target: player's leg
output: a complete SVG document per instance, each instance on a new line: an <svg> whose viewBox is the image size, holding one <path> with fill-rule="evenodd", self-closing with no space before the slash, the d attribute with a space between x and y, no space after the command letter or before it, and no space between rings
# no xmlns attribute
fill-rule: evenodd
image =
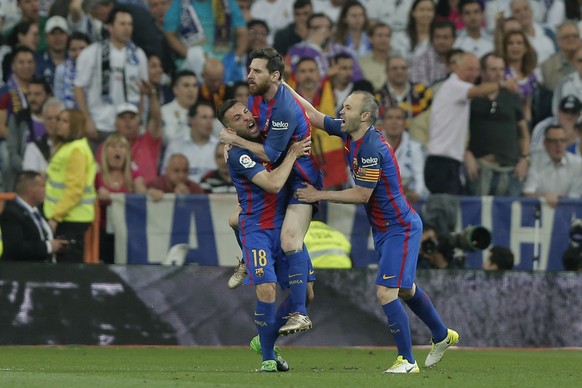
<svg viewBox="0 0 582 388"><path fill-rule="evenodd" d="M233 273L228 281L228 287L232 289L236 288L242 285L244 280L247 275L247 270L243 260L239 260L237 265L236 265ZM229 225L233 230L238 244L242 250L242 245L239 234L238 225L238 219L239 215L242 210L238 205L235 210L231 214L229 217Z"/></svg>
<svg viewBox="0 0 582 388"><path fill-rule="evenodd" d="M309 264L310 260L308 252L303 242L308 229L312 214L312 206L307 204L292 204L288 205L281 233L281 247L286 257L289 267L289 284L291 292L291 297L293 302L292 313L286 324L280 330L280 334L288 334L300 331L304 331L311 328L311 322L307 316L306 305L307 286L309 274Z"/></svg>

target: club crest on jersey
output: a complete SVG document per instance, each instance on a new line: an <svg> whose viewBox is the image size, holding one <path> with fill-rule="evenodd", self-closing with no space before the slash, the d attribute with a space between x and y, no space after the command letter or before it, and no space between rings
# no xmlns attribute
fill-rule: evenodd
<svg viewBox="0 0 582 388"><path fill-rule="evenodd" d="M264 275L264 269L262 268L256 268L255 271L255 276L258 277L263 277Z"/></svg>
<svg viewBox="0 0 582 388"><path fill-rule="evenodd" d="M245 155L241 155L239 159L239 163L245 168L251 168L255 166L257 164L256 163L249 155L243 154Z"/></svg>

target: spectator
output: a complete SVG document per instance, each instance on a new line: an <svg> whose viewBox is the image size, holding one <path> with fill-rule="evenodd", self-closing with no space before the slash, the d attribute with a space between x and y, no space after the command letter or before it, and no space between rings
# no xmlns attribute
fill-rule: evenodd
<svg viewBox="0 0 582 388"><path fill-rule="evenodd" d="M55 87L55 73L58 71L63 72L67 54L66 50L69 31L66 19L61 16L53 16L47 20L45 28L47 47L45 50L39 51L35 54L36 68L36 75L44 77L53 90Z"/></svg>
<svg viewBox="0 0 582 388"><path fill-rule="evenodd" d="M391 28L393 33L403 31L406 29L406 24L409 13L412 6L413 0L390 1L380 0L368 0L365 4L370 20L383 22Z"/></svg>
<svg viewBox="0 0 582 388"><path fill-rule="evenodd" d="M552 112L557 112L558 110L559 103L565 96L572 95L582 101L582 47L579 47L575 52L573 60L574 62L575 71L562 78L555 89L552 104Z"/></svg>
<svg viewBox="0 0 582 388"><path fill-rule="evenodd" d="M566 152L567 143L568 141L564 128L557 126L550 126L545 130L544 149L532 153L531 167L528 172L523 191L524 195L528 197L543 197L550 206L555 207L561 197L579 198L582 194L582 160L579 156Z"/></svg>
<svg viewBox="0 0 582 388"><path fill-rule="evenodd" d="M171 155L178 153L185 155L189 163L189 179L199 184L202 177L208 172L217 168L214 158L215 150L218 139L212 135L213 129L213 121L215 116L213 107L208 102L201 101L189 109L189 117L191 130L189 135L180 138L176 138L170 142L165 152L166 156L163 165L165 169L169 162Z"/></svg>
<svg viewBox="0 0 582 388"><path fill-rule="evenodd" d="M34 24L39 34L38 37L38 50L44 50L46 47L46 37L45 32L43 27L46 25L47 20L47 16L41 16L40 11L39 0L17 0L17 4L21 11L21 21L24 22ZM9 36L12 31L5 31L5 36Z"/></svg>
<svg viewBox="0 0 582 388"><path fill-rule="evenodd" d="M41 139L27 144L24 153L22 165L24 170L35 171L45 175L51 157L59 147L60 143L57 131L58 116L64 108L63 104L57 99L53 97L45 102L42 109L42 118L46 133Z"/></svg>
<svg viewBox="0 0 582 388"><path fill-rule="evenodd" d="M352 91L354 85L352 82L354 59L349 55L340 53L333 58L333 68L332 70L334 75L331 78L332 87L335 98L335 109L338 113L342 108L343 103L345 99Z"/></svg>
<svg viewBox="0 0 582 388"><path fill-rule="evenodd" d="M394 106L398 106L404 110L409 120L423 112L430 107L432 96L432 91L423 84L409 82L407 60L402 56L397 54L389 57L386 63L386 76L387 80L384 86L380 90L376 97L379 102L381 118L387 109Z"/></svg>
<svg viewBox="0 0 582 388"><path fill-rule="evenodd" d="M147 193L155 201L160 201L163 197L163 193L172 193L180 195L195 194L204 194L204 190L196 183L188 179L189 169L188 159L182 154L172 154L165 169L165 174L151 181L147 186L148 188ZM222 155L222 160L224 160L224 155Z"/></svg>
<svg viewBox="0 0 582 388"><path fill-rule="evenodd" d="M270 48L272 46L276 32L282 29L290 23L292 22L292 17L293 13L291 0L254 0L250 9L250 14L252 18L266 21L268 27L267 31L268 33L267 42Z"/></svg>
<svg viewBox="0 0 582 388"><path fill-rule="evenodd" d="M230 176L227 162L225 161L224 152L224 144L220 142L216 144L215 156L215 160L217 167L216 169L208 172L202 178L200 184L205 193L236 193L236 189Z"/></svg>
<svg viewBox="0 0 582 388"><path fill-rule="evenodd" d="M310 223L309 228L305 237L305 245L309 252L312 263L314 268L345 269L352 268L351 253L351 243L343 233L329 226L322 221L313 219Z"/></svg>
<svg viewBox="0 0 582 388"><path fill-rule="evenodd" d="M506 33L503 39L503 56L506 65L505 74L505 79L515 79L519 86L521 99L522 100L524 116L529 124L532 120L532 100L537 84L537 78L534 72L536 65L536 53L528 41L524 33L520 31L511 31Z"/></svg>
<svg viewBox="0 0 582 388"><path fill-rule="evenodd" d="M199 86L197 78L195 74L188 70L181 70L174 75L172 82L172 90L175 97L172 101L162 106L161 111L163 126L163 133L164 143L168 143L175 138L186 136L190 130L188 120L188 110L198 101L199 91Z"/></svg>
<svg viewBox="0 0 582 388"><path fill-rule="evenodd" d="M36 24L28 22L19 22L15 27L8 39L8 46L4 46L0 53L2 60L2 81L7 82L12 72L12 62L15 49L19 47L28 47L33 53L37 50L39 39L39 34L38 27Z"/></svg>
<svg viewBox="0 0 582 388"><path fill-rule="evenodd" d="M427 85L431 85L435 82L446 77L447 73L447 54L453 47L456 31L452 22L448 21L436 21L431 25L430 41L430 45L424 53L414 58L411 68L410 75L410 81L417 83L421 83Z"/></svg>
<svg viewBox="0 0 582 388"><path fill-rule="evenodd" d="M88 36L80 32L74 32L68 37L67 48L67 58L61 70L56 72L53 93L61 101L62 101L67 109L72 109L77 108L77 103L74 94L74 83L77 71L76 66L77 59L82 51L91 44Z"/></svg>
<svg viewBox="0 0 582 388"><path fill-rule="evenodd" d="M450 21L453 25L456 30L461 30L465 25L463 20L461 16L460 7L460 0L438 0L436 6L436 19L443 21Z"/></svg>
<svg viewBox="0 0 582 388"><path fill-rule="evenodd" d="M246 80L247 78L248 67L250 64L249 55L253 50L268 47L267 38L269 31L267 23L262 20L252 19L247 23L247 27L249 35L249 40L248 49L244 56L238 58L236 51L232 51L223 58L224 72L223 79L224 83L230 84L234 82Z"/></svg>
<svg viewBox="0 0 582 388"><path fill-rule="evenodd" d="M409 202L414 203L422 199L426 199L428 192L425 186L423 172L425 161L424 151L422 144L410 138L409 134L406 130L406 112L398 107L390 107L385 111L382 123L383 132L388 142L394 151L398 164L404 193Z"/></svg>
<svg viewBox="0 0 582 388"><path fill-rule="evenodd" d="M200 87L200 92L199 96L200 100L207 102L215 110L224 100L226 90L226 86L223 81L225 73L224 65L217 59L210 58L205 62L204 69L202 73L202 84Z"/></svg>
<svg viewBox="0 0 582 388"><path fill-rule="evenodd" d="M556 52L556 45L555 45L553 32L548 29L546 29L536 22L534 21L532 9L529 0L512 0L511 5L511 13L520 23L527 38L536 55L537 61L534 66L540 66L542 63Z"/></svg>
<svg viewBox="0 0 582 388"><path fill-rule="evenodd" d="M405 31L397 32L392 35L392 47L394 51L406 57L411 60L415 57L419 56L427 50L429 46L430 36L430 29L435 17L435 5L433 0L415 0L409 12L407 26Z"/></svg>
<svg viewBox="0 0 582 388"><path fill-rule="evenodd" d="M502 89L485 97L478 97L471 100L469 129L470 133L470 140L468 148L465 154L465 170L469 194L483 196L487 195L520 197L522 183L526 175L530 157L529 144L530 140L529 129L523 115L521 104L517 95ZM481 81L497 83L503 80L504 70L505 65L503 59L493 54L488 54L481 59Z"/></svg>
<svg viewBox="0 0 582 388"><path fill-rule="evenodd" d="M17 176L15 189L17 196L14 201L7 202L0 216L0 225L4 233L2 237L4 246L3 261L35 262L56 262L55 254L62 252L68 247L68 241L61 239L55 239L52 231L46 220L42 216L38 208L43 202L45 198L45 180L39 173L31 171L22 171Z"/></svg>
<svg viewBox="0 0 582 388"><path fill-rule="evenodd" d="M552 125L557 125L563 128L566 132L567 144L572 145L578 139L576 126L581 116L582 110L582 103L575 95L570 95L561 99L558 109L557 115L546 119L537 124L532 133L530 149L533 151L542 150L544 145L544 138L546 129Z"/></svg>
<svg viewBox="0 0 582 388"><path fill-rule="evenodd" d="M190 1L172 0L164 18L164 29L167 42L173 51L181 58L186 58L191 64L203 58L205 54L209 56L221 60L223 56L234 49L237 57L241 58L246 54L248 43L248 33L245 20L238 5L235 0L228 0L216 2L206 1ZM224 18L218 18L217 13L224 14Z"/></svg>
<svg viewBox="0 0 582 388"><path fill-rule="evenodd" d="M309 31L307 23L308 19L313 14L313 9L311 0L295 0L293 4L293 22L289 24L284 28L276 32L275 35L273 46L282 56L285 56L291 46L306 39Z"/></svg>
<svg viewBox="0 0 582 388"><path fill-rule="evenodd" d="M158 44L161 49L161 52L150 51L146 51L149 60L153 56L157 57L160 61L164 73L168 74L172 74L176 69L174 61L174 56L171 49L165 40L164 27L164 16L170 4L170 0L148 0L149 8L149 12L152 14L155 21L156 33L156 38L161 39Z"/></svg>
<svg viewBox="0 0 582 388"><path fill-rule="evenodd" d="M514 256L510 249L496 245L492 247L483 265L483 269L487 271L496 271L509 270L513 269L514 261Z"/></svg>
<svg viewBox="0 0 582 388"><path fill-rule="evenodd" d="M344 186L348 180L347 167L344 155L344 145L342 140L337 137L328 135L323 129L312 127L312 154L316 159L319 167L323 174L323 186L326 190ZM322 80L315 60L308 58L303 58L297 65L296 79L297 83L295 89L300 95L314 105L319 111L331 116L335 115L335 98L330 80L326 78Z"/></svg>
<svg viewBox="0 0 582 388"><path fill-rule="evenodd" d="M466 52L473 52L478 58L482 58L487 53L492 52L494 48L493 43L493 39L486 31L483 27L484 15L484 3L480 0L460 0L460 8L462 19L466 27L459 32L454 45L455 48L459 48Z"/></svg>
<svg viewBox="0 0 582 388"><path fill-rule="evenodd" d="M174 96L170 82L169 76L164 71L161 58L155 54L151 53L147 55L148 59L148 77L150 85L155 88L157 97L159 101L160 106L173 100Z"/></svg>
<svg viewBox="0 0 582 388"><path fill-rule="evenodd" d="M511 16L511 6L512 0L485 0L485 6L486 26L489 31L493 31L496 25L496 21L500 17L505 18ZM533 18L537 24L543 22L546 11L546 6L547 0L529 0L530 5L533 12Z"/></svg>
<svg viewBox="0 0 582 388"><path fill-rule="evenodd" d="M582 47L582 43L577 25L571 21L567 21L559 26L557 32L557 36L559 51L543 62L541 66L542 82L545 87L551 91L556 89L561 79L576 71L576 64L574 59L577 49Z"/></svg>
<svg viewBox="0 0 582 388"><path fill-rule="evenodd" d="M44 205L44 213L55 236L61 236L70 242L69 249L58 254L57 261L83 263L84 247L84 236L85 232L94 220L96 195L94 185L97 166L85 135L85 119L83 113L78 110L64 110L59 114L57 133L61 144L50 161L47 172L46 195Z"/></svg>
<svg viewBox="0 0 582 388"><path fill-rule="evenodd" d="M51 90L43 78L33 78L28 86L27 101L29 105L28 109L23 110L16 114L10 115L8 122L9 135L7 141L7 148L9 156L9 163L11 171L9 175L10 179L4 182L8 187L12 187L13 181L11 178L16 176L22 169L23 159L26 145L35 142L40 141L46 133L46 129L42 117L42 109L44 104L51 95Z"/></svg>
<svg viewBox="0 0 582 388"><path fill-rule="evenodd" d="M250 94L248 82L244 81L240 81L235 83L230 87L228 88L227 93L225 100L231 99L235 99L245 105L248 103L248 98Z"/></svg>
<svg viewBox="0 0 582 388"><path fill-rule="evenodd" d="M348 48L354 52L357 58L363 57L371 52L371 46L366 32L369 27L368 20L364 6L358 0L348 0L342 7L336 28L335 37L336 42Z"/></svg>
<svg viewBox="0 0 582 388"><path fill-rule="evenodd" d="M131 41L133 23L131 14L124 8L119 7L112 10L107 20L110 38L102 42L95 42L82 51L77 60L74 94L80 110L85 114L86 120L87 136L91 141L94 149L115 129L115 108L125 102L131 103L137 106L142 104L141 83L148 80L147 59L144 52Z"/></svg>
<svg viewBox="0 0 582 388"><path fill-rule="evenodd" d="M430 117L430 125L427 158L424 172L425 184L431 193L442 193L456 195L461 194L462 189L459 170L463 161L468 131L470 106L468 101L476 97L485 97L493 93L498 92L500 88L506 88L510 91L517 92L517 86L513 80L502 81L498 83L486 82L476 86L473 84L479 75L480 67L479 62L475 55L470 53L461 54L453 72L439 89L434 99Z"/></svg>
<svg viewBox="0 0 582 388"><path fill-rule="evenodd" d="M143 178L140 174L136 167L132 164L129 144L126 138L116 132L107 137L103 144L101 151L101 156L100 171L96 174L95 185L100 205L101 216L100 221L99 247L100 257L101 261L107 264L112 264L115 262L114 257L114 234L107 231L107 215L109 211L111 202L111 194L116 193L145 193L146 189Z"/></svg>
<svg viewBox="0 0 582 388"><path fill-rule="evenodd" d="M308 18L309 33L307 39L299 43L294 45L289 50L288 57L294 74L296 71L297 63L303 58L313 58L316 62L320 71L322 79L327 75L331 60L339 53L344 53L350 55L354 60L354 65L352 81L354 82L363 78L362 72L357 61L354 53L338 43L333 43L331 39L333 24L330 18L324 14L318 13L314 13Z"/></svg>
<svg viewBox="0 0 582 388"><path fill-rule="evenodd" d="M371 82L375 91L380 90L386 81L386 63L391 52L391 30L388 25L381 23L376 23L368 31L369 40L371 45L371 53L360 58L359 61L360 66L363 72L364 78Z"/></svg>

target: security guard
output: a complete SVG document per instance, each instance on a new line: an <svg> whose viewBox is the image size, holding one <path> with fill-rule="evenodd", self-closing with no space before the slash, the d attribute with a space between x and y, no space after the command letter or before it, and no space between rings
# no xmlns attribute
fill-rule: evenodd
<svg viewBox="0 0 582 388"><path fill-rule="evenodd" d="M304 242L309 252L312 262L314 268L325 268L344 269L351 268L352 264L350 256L351 248L351 244L345 235L329 226L321 221L313 220L310 224L308 231L305 237Z"/></svg>

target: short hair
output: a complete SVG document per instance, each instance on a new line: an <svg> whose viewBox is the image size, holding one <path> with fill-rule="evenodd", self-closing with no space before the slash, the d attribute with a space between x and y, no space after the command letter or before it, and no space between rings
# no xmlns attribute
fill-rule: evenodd
<svg viewBox="0 0 582 388"><path fill-rule="evenodd" d="M446 55L446 62L449 67L452 63L453 58L457 55L460 55L456 62L456 64L460 63L466 53L465 51L459 48L452 48Z"/></svg>
<svg viewBox="0 0 582 388"><path fill-rule="evenodd" d="M384 112L384 117L386 117L386 114L390 111L399 111L402 115L402 119L405 120L407 119L407 113L404 109L399 106L395 105L390 105L392 106L387 107Z"/></svg>
<svg viewBox="0 0 582 388"><path fill-rule="evenodd" d="M41 176L40 172L28 170L23 170L18 173L15 180L15 191L17 195L21 195L26 193L26 192L33 182L37 177Z"/></svg>
<svg viewBox="0 0 582 388"><path fill-rule="evenodd" d="M493 264L497 265L499 270L512 270L514 263L514 256L511 250L508 248L496 245L491 248L490 253L489 261Z"/></svg>
<svg viewBox="0 0 582 388"><path fill-rule="evenodd" d="M279 53L275 49L271 48L263 48L261 49L257 49L252 51L250 55L250 60L257 59L263 59L267 61L266 67L270 75L277 71L279 72L279 79L284 75L285 65L283 59Z"/></svg>
<svg viewBox="0 0 582 388"><path fill-rule="evenodd" d="M44 77L40 77L35 75L30 82L30 84L40 85L44 88L43 89L47 95L52 95L52 91L51 87Z"/></svg>
<svg viewBox="0 0 582 388"><path fill-rule="evenodd" d="M198 78L194 72L193 71L184 69L185 70L180 70L176 72L172 78L171 87L173 88L178 82L181 78L186 77L195 77L198 81Z"/></svg>
<svg viewBox="0 0 582 388"><path fill-rule="evenodd" d="M228 110L238 103L240 103L238 100L234 99L229 99L225 101L217 108L216 114L217 118L224 126L228 126L228 125L225 121L225 115Z"/></svg>
<svg viewBox="0 0 582 388"><path fill-rule="evenodd" d="M333 58L336 62L337 61L341 59L348 59L354 61L355 61L354 57L351 55L345 52L340 52L333 56Z"/></svg>
<svg viewBox="0 0 582 388"><path fill-rule="evenodd" d="M189 118L195 117L198 113L198 111L201 106L204 106L209 107L214 113L214 107L208 102L203 100L199 100L193 105L189 108L188 115Z"/></svg>
<svg viewBox="0 0 582 388"><path fill-rule="evenodd" d="M328 20L330 24L330 27L333 28L334 24L330 17L323 13L314 13L308 18L307 23L308 28L311 28L311 24L313 19L318 18L324 18Z"/></svg>
<svg viewBox="0 0 582 388"><path fill-rule="evenodd" d="M361 95L362 97L361 113L369 112L371 116L368 122L372 124L377 120L379 112L379 107L377 102L373 94L367 91L359 90L352 93L354 95Z"/></svg>
<svg viewBox="0 0 582 388"><path fill-rule="evenodd" d="M107 25L111 25L114 24L117 14L121 13L125 13L130 15L133 21L133 16L129 10L129 8L122 5L116 5L110 12L107 18L106 23Z"/></svg>
<svg viewBox="0 0 582 388"><path fill-rule="evenodd" d="M187 165L189 165L189 161L187 157L182 153L174 153L169 157L167 165L168 167L173 160L181 158L186 161Z"/></svg>
<svg viewBox="0 0 582 388"><path fill-rule="evenodd" d="M580 30L579 29L577 22L576 22L572 20L567 20L557 26L556 30L557 34L557 37L560 38L561 32L562 29L566 27L571 26L575 28L578 33L579 33Z"/></svg>
<svg viewBox="0 0 582 388"><path fill-rule="evenodd" d="M294 10L302 8L309 5L310 6L312 6L312 4L311 0L295 0L295 2L293 4L293 8Z"/></svg>
<svg viewBox="0 0 582 388"><path fill-rule="evenodd" d="M492 52L489 52L485 54L480 58L480 66L483 71L486 67L488 59L492 57L495 58L504 60L502 59L504 58L500 55L496 53Z"/></svg>
<svg viewBox="0 0 582 388"><path fill-rule="evenodd" d="M460 0L458 7L460 13L462 13L464 6L471 4L478 4L480 7L481 11L484 11L484 2L480 0Z"/></svg>
<svg viewBox="0 0 582 388"><path fill-rule="evenodd" d="M14 64L15 61L17 56L22 53L27 53L33 56L33 60L34 58L34 51L29 48L25 46L19 46L14 49L12 58L11 59L11 64Z"/></svg>
<svg viewBox="0 0 582 388"><path fill-rule="evenodd" d="M431 24L430 31L430 41L432 41L434 37L434 34L437 29L450 29L454 38L456 38L456 29L455 25L452 21L448 20L436 20Z"/></svg>
<svg viewBox="0 0 582 388"><path fill-rule="evenodd" d="M295 66L295 69L298 69L301 64L305 62L311 62L315 63L316 67L319 68L319 67L315 58L311 57L301 57L297 62Z"/></svg>
<svg viewBox="0 0 582 388"><path fill-rule="evenodd" d="M70 45L73 40L78 40L83 41L88 45L92 44L91 43L91 39L88 35L84 33L79 31L74 31L76 32L73 32L68 36L66 49L68 50L70 47Z"/></svg>
<svg viewBox="0 0 582 388"><path fill-rule="evenodd" d="M254 26L259 25L263 26L267 31L268 34L270 31L270 29L266 22L262 20L258 19L252 19L248 21L246 26L248 30L251 30Z"/></svg>
<svg viewBox="0 0 582 388"><path fill-rule="evenodd" d="M408 59L404 56L400 54L391 54L387 57L386 62L386 69L389 67L392 60L397 59L403 59L408 67L410 67L410 64Z"/></svg>
<svg viewBox="0 0 582 388"><path fill-rule="evenodd" d="M21 21L15 25L12 30L11 34L7 37L7 41L8 45L12 47L16 47L18 44L18 36L19 34L24 35L26 35L29 31L31 27L34 23L25 21Z"/></svg>
<svg viewBox="0 0 582 388"><path fill-rule="evenodd" d="M50 97L43 105L42 110L42 114L44 114L49 107L54 106L58 106L59 108L59 112L64 109L64 106L62 102L56 97Z"/></svg>
<svg viewBox="0 0 582 388"><path fill-rule="evenodd" d="M373 24L368 28L367 33L368 37L372 37L378 28L388 28L391 34L393 30L392 29L389 25L383 22L378 22Z"/></svg>
<svg viewBox="0 0 582 388"><path fill-rule="evenodd" d="M85 137L86 133L86 119L84 114L81 110L75 109L69 109L61 111L60 115L65 111L69 113L69 137L63 141L68 142L75 140Z"/></svg>
<svg viewBox="0 0 582 388"><path fill-rule="evenodd" d="M550 125L544 129L544 138L550 130L559 129L565 132L566 132L564 128L562 126L558 125Z"/></svg>

